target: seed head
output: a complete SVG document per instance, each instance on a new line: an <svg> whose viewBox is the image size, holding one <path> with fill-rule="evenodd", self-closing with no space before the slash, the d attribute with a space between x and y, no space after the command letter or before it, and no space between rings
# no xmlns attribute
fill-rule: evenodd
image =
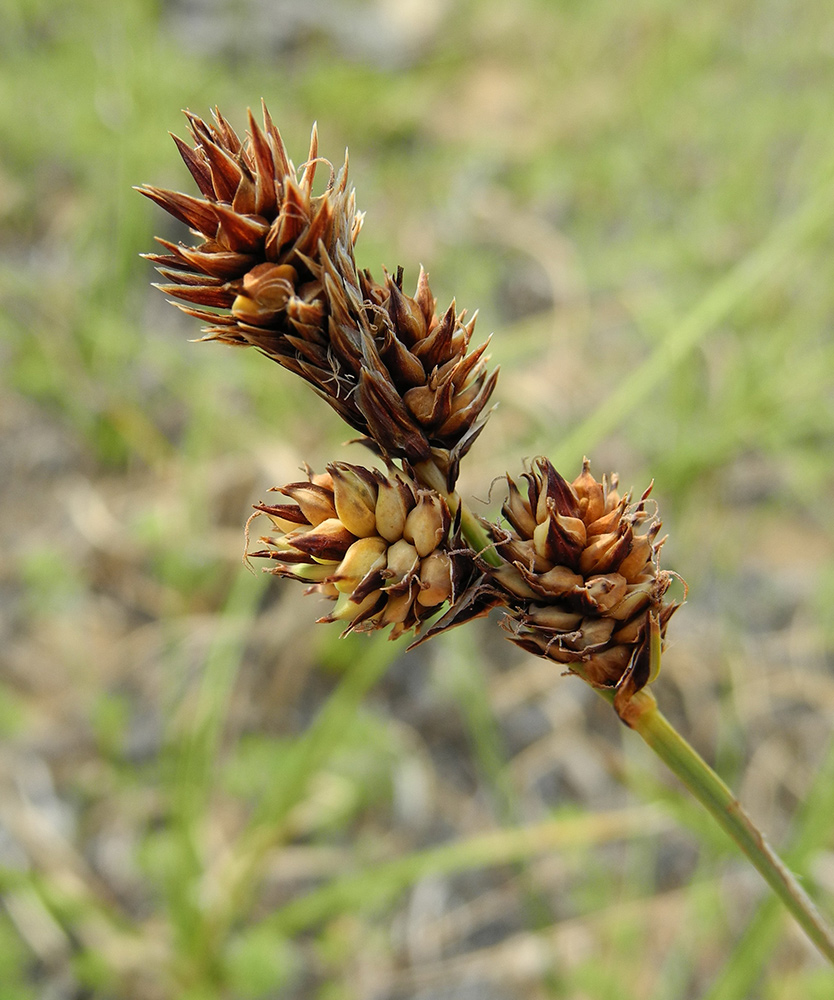
<svg viewBox="0 0 834 1000"><path fill-rule="evenodd" d="M194 146L174 136L177 147L203 197L195 197L146 185L138 189L190 228L202 240L192 247L159 239L167 254L147 254L166 280L160 290L185 302L178 307L207 323L202 339L255 348L309 382L352 427L388 459L402 458L414 464L431 461L444 473L450 492L457 477L459 463L483 427L498 371L487 372L486 344L468 351L475 323L453 305L439 318L426 273L421 269L413 298L402 291L402 268L379 283L355 266L354 247L364 217L356 211L354 192L347 187L348 160L338 172L318 154L318 137L314 126L307 160L297 169L287 155L281 136L264 106L262 128L249 113L248 133L242 141L217 110L213 125L186 111ZM329 167L329 178L321 195L311 193L318 164Z"/></svg>
<svg viewBox="0 0 834 1000"><path fill-rule="evenodd" d="M679 605L663 599L674 576L659 569L659 552L665 539L657 539L661 526L647 489L637 502L617 492L617 477L595 481L586 458L581 475L569 484L545 458L538 458L523 476L527 489L523 491L508 475L508 495L502 511L508 526L490 525L490 533L504 565L490 571L489 594L504 594L502 602L509 612L507 625L510 639L524 649L555 660L599 687L627 687L631 695L651 680L649 646L652 622L656 622L663 636L669 619Z"/></svg>
<svg viewBox="0 0 834 1000"><path fill-rule="evenodd" d="M249 558L267 558L274 563L269 572L313 584L310 589L336 601L334 610L319 621L342 621L348 631L370 631L391 626L391 639L419 626L457 596L469 582L473 569L472 560L461 555L459 534L442 495L419 487L409 476L395 472L387 477L380 472L345 463L330 464L327 475L281 487L276 490L293 500L294 504L256 505L255 511L268 516L277 531L260 539L267 548L247 553Z"/></svg>

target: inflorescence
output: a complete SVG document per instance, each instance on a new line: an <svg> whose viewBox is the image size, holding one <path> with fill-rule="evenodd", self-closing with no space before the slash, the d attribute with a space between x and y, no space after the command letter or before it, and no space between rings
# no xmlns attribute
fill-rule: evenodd
<svg viewBox="0 0 834 1000"><path fill-rule="evenodd" d="M257 504L252 519L264 515L273 526L247 558L268 560L268 572L300 581L335 604L320 621L344 623L347 632L390 628L390 638L415 631L439 614L422 639L501 607L509 639L523 648L552 660L596 686L630 696L651 681L650 636L663 634L677 605L666 596L674 574L659 569L660 521L648 488L638 500L618 494L616 475L596 481L586 460L580 475L570 483L543 457L521 474L522 488L510 477L499 523L473 518L455 491L460 465L485 424L499 371L488 367L487 343L471 348L475 320L452 304L439 316L426 273L421 268L413 296L403 292L403 269L379 282L355 264L354 248L363 220L347 184L348 158L338 171L320 156L314 127L307 159L296 169L265 106L262 126L249 113L248 132L242 140L217 110L211 124L186 111L193 144L173 138L201 196L144 186L138 189L190 228L198 242L191 246L159 239L166 253L146 254L166 281L159 286L181 309L206 323L202 339L255 348L309 383L381 460L386 470L333 462L324 473L276 488L291 503ZM313 180L319 165L330 171L324 194L313 196Z"/></svg>

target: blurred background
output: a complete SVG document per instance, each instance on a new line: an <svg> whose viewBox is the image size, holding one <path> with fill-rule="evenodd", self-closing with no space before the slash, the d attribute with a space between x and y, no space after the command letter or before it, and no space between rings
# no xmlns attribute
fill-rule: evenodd
<svg viewBox="0 0 834 1000"><path fill-rule="evenodd" d="M639 491L652 479L669 536L663 561L689 581L689 605L674 618L657 694L667 714L731 785L829 914L834 913L834 534L830 498L834 483L834 21L825 2L615 0L202 0L6 0L0 13L0 860L0 1000L287 998L294 1000L618 1000L831 998L834 975L767 897L759 878L592 691L504 641L494 621L478 622L417 649L312 625L324 608L292 583L246 572L241 563L244 520L271 486L298 479L299 465L367 458L335 416L302 384L254 352L189 343L200 331L150 287L153 234L179 240L183 231L130 188L143 182L193 192L167 130L185 134L184 107L205 115L216 103L242 134L246 109L265 98L296 163L305 159L312 121L318 120L321 153L338 163L348 145L359 207L368 213L357 256L377 276L402 264L408 289L424 264L440 303L480 310L476 338L493 332L499 407L464 467L460 491L485 515L500 504L499 476L546 452L570 480L586 455Z"/></svg>

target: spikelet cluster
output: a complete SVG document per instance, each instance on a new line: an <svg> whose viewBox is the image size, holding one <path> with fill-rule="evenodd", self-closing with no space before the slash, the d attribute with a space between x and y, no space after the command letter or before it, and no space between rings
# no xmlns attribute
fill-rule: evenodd
<svg viewBox="0 0 834 1000"><path fill-rule="evenodd" d="M248 134L242 140L218 111L212 124L186 112L193 145L173 137L202 197L196 197L146 185L138 189L191 229L201 239L194 247L159 239L167 253L148 255L165 279L160 290L187 303L179 307L206 323L203 339L256 348L307 381L377 451L389 459L401 458L413 464L429 461L438 467L452 490L460 462L484 424L498 371L487 372L486 344L468 351L475 323L452 305L439 317L426 273L421 269L414 296L403 293L401 269L380 283L356 267L353 248L363 222L347 184L348 161L337 171L319 156L315 127L306 161L297 170L288 156L282 138L264 106L262 128L249 113ZM315 172L322 163L330 173L323 194L313 196Z"/></svg>
<svg viewBox="0 0 834 1000"><path fill-rule="evenodd" d="M192 230L195 245L160 240L165 252L148 255L166 281L160 286L184 311L206 323L203 339L254 348L307 381L385 462L388 474L337 462L325 474L279 488L291 503L255 507L275 528L248 557L269 559L272 573L308 582L311 588L336 602L325 621L343 621L348 631L391 627L391 637L421 629L427 618L442 610L443 616L420 634L424 638L503 606L512 642L567 666L593 683L629 696L650 680L650 636L662 636L676 605L665 598L673 575L659 570L660 522L646 492L637 502L618 494L615 479L595 481L586 462L580 476L568 484L545 458L536 459L521 488L509 476L503 523L487 526L488 542L454 494L460 463L485 424L498 370L488 371L487 343L469 350L475 323L452 304L441 316L422 267L413 296L404 293L402 268L378 281L355 265L354 247L363 222L348 182L348 161L337 171L319 155L315 126L306 160L296 169L265 106L261 125L249 113L247 134L241 139L217 110L212 124L186 111L192 142L173 137L199 192L199 197L144 185L139 190ZM316 172L323 165L327 175L322 193L313 195Z"/></svg>
<svg viewBox="0 0 834 1000"><path fill-rule="evenodd" d="M659 568L659 553L664 539L658 539L661 524L649 495L651 487L636 502L618 493L616 476L597 482L586 459L581 475L569 484L546 458L538 458L522 477L527 487L523 490L508 476L509 494L502 508L508 526L491 525L489 530L504 564L491 572L492 585L502 592L509 615L509 638L523 648L566 665L599 687L617 687L627 684L632 695L650 680L649 630L653 620L663 636L667 623L678 605L663 599L674 577Z"/></svg>
<svg viewBox="0 0 834 1000"><path fill-rule="evenodd" d="M311 590L335 601L335 609L319 621L345 623L347 631L370 631L391 626L392 639L418 627L454 598L471 576L471 561L458 555L459 543L448 506L442 495L419 487L405 474L384 475L380 472L345 463L333 463L324 474L276 489L294 502L276 505L258 504L255 510L268 516L276 531L259 539L267 548L248 553L249 557L272 560L272 573L310 583Z"/></svg>

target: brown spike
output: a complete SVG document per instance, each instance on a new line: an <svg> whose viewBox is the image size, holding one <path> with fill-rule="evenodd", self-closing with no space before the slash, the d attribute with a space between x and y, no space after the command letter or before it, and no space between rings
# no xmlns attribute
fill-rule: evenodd
<svg viewBox="0 0 834 1000"><path fill-rule="evenodd" d="M403 400L409 411L424 428L432 428L442 424L449 419L452 409L452 387L450 383L446 383L433 390L427 385L415 387L406 391L403 396Z"/></svg>
<svg viewBox="0 0 834 1000"><path fill-rule="evenodd" d="M183 109L183 113L187 119L189 124L189 128L196 143L201 146L203 142L209 142L222 141L222 137L217 129L206 122L199 116L187 109Z"/></svg>
<svg viewBox="0 0 834 1000"><path fill-rule="evenodd" d="M449 377L459 391L465 387L468 381L474 381L480 376L481 372L489 358L485 353L491 341L491 335L482 345L459 359L453 359L440 369L440 377ZM447 376L446 370L450 365L451 369Z"/></svg>
<svg viewBox="0 0 834 1000"><path fill-rule="evenodd" d="M154 283L155 287L165 294L170 295L192 302L216 308L228 308L234 299L234 293L225 286L199 286L165 285Z"/></svg>
<svg viewBox="0 0 834 1000"><path fill-rule="evenodd" d="M272 149L276 172L276 178L280 180L292 172L290 163L280 132L274 124L264 101L262 100L261 104L265 130L268 141Z"/></svg>
<svg viewBox="0 0 834 1000"><path fill-rule="evenodd" d="M480 413L488 402L497 381L500 369L496 368L487 378L482 377L462 392L458 393L454 398L454 408L456 413L464 417L468 423L474 423Z"/></svg>
<svg viewBox="0 0 834 1000"><path fill-rule="evenodd" d="M257 216L241 215L223 204L218 204L213 207L220 226L217 237L219 242L235 252L256 251L262 248L269 226L263 218Z"/></svg>
<svg viewBox="0 0 834 1000"><path fill-rule="evenodd" d="M299 507L295 505L268 505L260 503L253 505L253 509L260 511L269 515L274 515L284 520L301 525L306 525L310 523L305 516Z"/></svg>
<svg viewBox="0 0 834 1000"><path fill-rule="evenodd" d="M217 326L215 327L207 327L202 330L203 335L198 338L194 338L193 342L201 343L206 342L215 342L234 347L247 347L251 346L247 340L236 333L234 329Z"/></svg>
<svg viewBox="0 0 834 1000"><path fill-rule="evenodd" d="M176 244L159 237L155 237L156 241L171 251L171 256L155 254L141 254L142 257L165 266L197 271L226 280L238 278L252 268L257 263L257 257L231 252L222 247L214 241L208 240L195 249L181 244Z"/></svg>
<svg viewBox="0 0 834 1000"><path fill-rule="evenodd" d="M328 361L328 353L326 348L302 338L297 337L290 335L286 335L281 339L286 341L295 351L301 357L325 370L327 369Z"/></svg>
<svg viewBox="0 0 834 1000"><path fill-rule="evenodd" d="M348 151L346 147L344 164L340 169L336 178L335 185L335 193L339 195L344 194L347 186L349 162Z"/></svg>
<svg viewBox="0 0 834 1000"><path fill-rule="evenodd" d="M182 253L183 247L182 243L177 244L162 237L155 236L154 240L171 253L175 257L187 263L186 259ZM155 260L163 255L148 254L144 254L143 257L150 260Z"/></svg>
<svg viewBox="0 0 834 1000"><path fill-rule="evenodd" d="M413 348L413 352L420 360L427 371L448 360L448 353L455 327L455 310L453 301L440 322L436 324L429 334Z"/></svg>
<svg viewBox="0 0 834 1000"><path fill-rule="evenodd" d="M206 309L198 309L177 302L171 303L186 314L211 324L218 327L231 328L237 325L234 317L226 313L217 313L211 312Z"/></svg>
<svg viewBox="0 0 834 1000"><path fill-rule="evenodd" d="M284 184L283 197L280 214L271 224L265 243L265 252L267 259L277 261L288 245L296 241L308 225L309 213L309 204L293 179L288 177Z"/></svg>
<svg viewBox="0 0 834 1000"><path fill-rule="evenodd" d="M210 169L205 159L187 143L172 132L168 133L174 141L183 160L203 195L207 198L214 198L214 188L212 182Z"/></svg>
<svg viewBox="0 0 834 1000"><path fill-rule="evenodd" d="M235 154L239 152L241 148L241 142L235 131L224 117L216 106L211 113L217 123L218 128L217 130L222 142L228 150Z"/></svg>
<svg viewBox="0 0 834 1000"><path fill-rule="evenodd" d="M489 399L497 381L499 371L497 367L480 386L472 399L466 405L462 405L458 409L458 402L456 398L454 411L448 419L437 431L438 438L451 444L470 426L474 425Z"/></svg>
<svg viewBox="0 0 834 1000"><path fill-rule="evenodd" d="M424 461L430 457L431 452L427 439L408 414L399 395L382 375L362 369L355 397L359 409L367 422L370 436L380 444L388 453L405 455L408 460L414 462Z"/></svg>
<svg viewBox="0 0 834 1000"><path fill-rule="evenodd" d="M430 327L435 314L437 302L436 298L432 295L430 287L428 274L421 265L418 280L416 292L414 297L424 316L426 321L427 327Z"/></svg>
<svg viewBox="0 0 834 1000"><path fill-rule="evenodd" d="M205 200L148 185L144 185L134 188L138 191L155 202L170 214L186 225L209 238L214 238L217 231L218 221L212 205Z"/></svg>
<svg viewBox="0 0 834 1000"><path fill-rule="evenodd" d="M315 121L312 127L309 151L307 159L303 166L304 168L302 176L299 182L301 189L305 191L307 196L310 196L318 162L318 139L317 124Z"/></svg>
<svg viewBox="0 0 834 1000"><path fill-rule="evenodd" d="M396 282L389 273L387 277L386 285L389 296L388 309L397 337L409 348L413 347L425 338L428 327L423 315L414 300L407 299L401 290L401 282ZM427 364L427 368L433 367Z"/></svg>
<svg viewBox="0 0 834 1000"><path fill-rule="evenodd" d="M180 254L165 255L161 254L144 253L139 255L141 258L162 266L173 269L186 270L192 270L191 266L187 260Z"/></svg>
<svg viewBox="0 0 834 1000"><path fill-rule="evenodd" d="M277 199L275 181L275 166L272 150L266 136L255 121L250 108L248 114L249 133L254 165L255 187L255 213L267 216L272 215L277 207Z"/></svg>
<svg viewBox="0 0 834 1000"><path fill-rule="evenodd" d="M545 476L547 499L553 502L556 510L559 514L572 517L579 517L579 511L576 497L571 487L547 458L539 458L536 463L540 472Z"/></svg>
<svg viewBox="0 0 834 1000"><path fill-rule="evenodd" d="M222 279L210 277L202 273L196 273L189 271L163 266L158 266L156 269L161 276L174 282L178 285L201 286L205 287L218 286L225 284Z"/></svg>
<svg viewBox="0 0 834 1000"><path fill-rule="evenodd" d="M206 252L204 248L196 249L183 247L181 251L182 256L193 267L205 274L227 281L235 279L248 272L258 262L256 256L218 249L214 252Z"/></svg>
<svg viewBox="0 0 834 1000"><path fill-rule="evenodd" d="M329 238L326 242L324 237L329 237L333 223L333 207L332 202L328 199L321 202L311 219L309 227L296 242L296 249L300 252L311 254L318 248L320 242L329 243Z"/></svg>
<svg viewBox="0 0 834 1000"><path fill-rule="evenodd" d="M231 203L234 197L243 175L242 169L238 162L220 145L214 142L204 141L201 148L204 155L210 167L212 182L217 200Z"/></svg>
<svg viewBox="0 0 834 1000"><path fill-rule="evenodd" d="M424 367L387 325L383 326L381 343L378 347L380 356L398 387L410 388L424 384L425 380Z"/></svg>
<svg viewBox="0 0 834 1000"><path fill-rule="evenodd" d="M243 173L239 184L232 200L232 207L234 211L242 215L252 215L256 214L257 200L257 193L256 184L247 169Z"/></svg>

